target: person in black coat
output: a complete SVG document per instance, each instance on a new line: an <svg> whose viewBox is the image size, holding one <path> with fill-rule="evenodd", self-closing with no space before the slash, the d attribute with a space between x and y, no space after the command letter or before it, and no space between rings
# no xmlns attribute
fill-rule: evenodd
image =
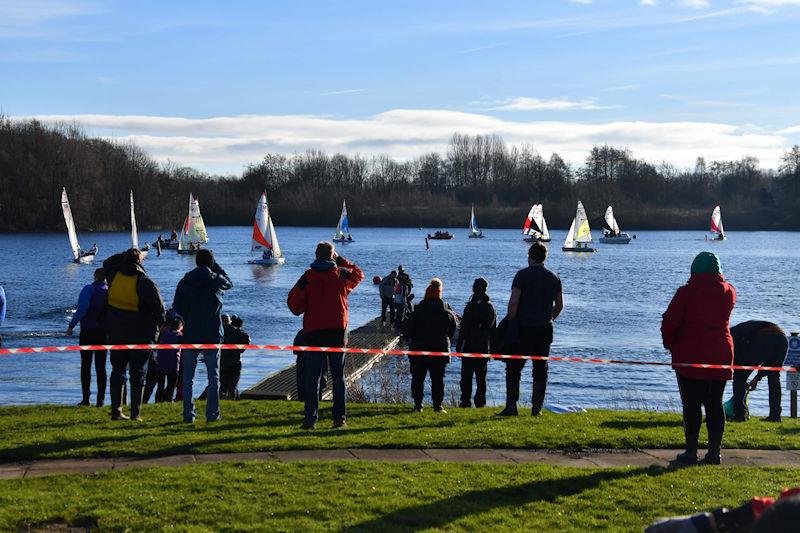
<svg viewBox="0 0 800 533"><path fill-rule="evenodd" d="M488 283L484 278L477 278L473 284L473 294L465 308L461 322L456 350L460 352L475 353L491 353L491 341L496 329L496 312L487 293ZM461 396L459 407L466 408L471 407L472 381L474 374L476 383L476 390L474 400L475 407L484 407L486 403L486 382L488 359L481 358L461 357L461 378L460 382Z"/></svg>
<svg viewBox="0 0 800 533"><path fill-rule="evenodd" d="M450 352L450 340L456 332L457 324L455 315L448 305L442 300L442 281L433 277L426 291L424 300L417 305L405 325L403 333L410 341L410 350ZM444 398L444 374L450 357L438 356L410 356L410 363L412 379L411 388L415 411L421 412L424 392L424 382L426 374L430 372L432 401L435 412L446 413L442 406Z"/></svg>

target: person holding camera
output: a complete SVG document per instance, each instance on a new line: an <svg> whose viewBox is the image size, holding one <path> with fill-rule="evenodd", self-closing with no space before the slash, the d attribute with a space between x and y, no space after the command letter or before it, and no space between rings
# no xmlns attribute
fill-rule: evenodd
<svg viewBox="0 0 800 533"><path fill-rule="evenodd" d="M224 337L224 333L221 313L224 291L229 290L234 285L226 272L216 263L212 251L203 248L196 254L196 268L186 274L177 285L172 309L184 318L183 343L190 344L220 344ZM195 419L195 408L193 394L193 384L198 356L202 353L207 370L208 382L208 398L206 406L206 418L209 423L220 419L219 400L219 373L220 351L217 347L210 349L182 349L181 360L183 371L183 420L187 423L193 423Z"/></svg>

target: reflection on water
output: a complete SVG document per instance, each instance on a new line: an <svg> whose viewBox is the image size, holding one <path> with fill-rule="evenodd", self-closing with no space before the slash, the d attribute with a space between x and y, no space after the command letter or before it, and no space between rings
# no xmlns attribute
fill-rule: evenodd
<svg viewBox="0 0 800 533"><path fill-rule="evenodd" d="M730 232L727 242L705 242L702 232L635 232L638 238L627 245L597 245L597 254L563 253L561 247L566 231L554 230L548 265L562 278L565 294L565 311L556 323L552 355L603 356L619 359L669 361L660 341L660 317L677 287L687 281L692 258L702 249L719 253L726 276L737 288L738 300L732 321L763 319L775 321L787 330L798 330L797 311L800 306L796 267L800 252L800 234L787 232ZM458 313L462 313L475 277L482 276L489 280L489 292L500 316L504 316L514 272L525 265L527 245L516 230L484 230L485 239L466 239L466 229L449 229L456 237L450 241L430 241L430 250L424 245L427 229L353 229L356 242L338 247L339 251L359 264L367 278L350 297L351 326L356 327L379 314L380 300L372 276L383 276L402 263L416 282L414 292L420 296L432 276L444 279L444 296ZM4 234L0 236L0 281L8 296L8 318L2 332L9 346L74 344L78 336L67 339L64 334L79 293L99 265L73 265L65 234ZM248 264L251 229L243 227L211 227L209 246L235 283L226 296L224 312L240 315L255 343L290 343L302 322L285 308L288 291L313 259L314 249L318 241L330 238L332 228L277 228L287 264L270 267ZM552 363L548 401L591 406L675 409L677 393L674 375L668 368ZM79 354L62 353L0 358L0 404L52 401L72 404L79 399ZM158 284L165 302L170 305L178 280L194 266L194 258L165 250L160 258L151 253L145 263L149 274ZM247 386L294 360L292 353L245 352L242 385ZM98 243L103 258L128 246L128 233L94 233L89 240ZM489 400L500 404L504 396L503 362L490 362ZM766 386L750 396L756 413L766 412ZM449 387L457 387L459 364L455 359L448 367ZM522 397L530 395L530 373L526 373Z"/></svg>

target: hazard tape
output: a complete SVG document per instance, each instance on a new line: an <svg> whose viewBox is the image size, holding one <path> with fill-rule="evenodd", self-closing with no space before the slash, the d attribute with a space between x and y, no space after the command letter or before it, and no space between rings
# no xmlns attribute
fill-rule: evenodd
<svg viewBox="0 0 800 533"><path fill-rule="evenodd" d="M420 356L476 358L503 360L537 360L580 363L658 366L707 369L755 370L782 372L797 372L796 367L786 366L772 367L762 366L728 365L693 363L679 363L652 361L637 361L616 359L526 355L470 353L368 348L299 346L289 345L225 344L133 344L107 345L86 345L7 348L0 348L0 355L66 352L72 352L84 350L146 350L169 349L193 349L197 350L214 349L317 352L362 354L373 355Z"/></svg>

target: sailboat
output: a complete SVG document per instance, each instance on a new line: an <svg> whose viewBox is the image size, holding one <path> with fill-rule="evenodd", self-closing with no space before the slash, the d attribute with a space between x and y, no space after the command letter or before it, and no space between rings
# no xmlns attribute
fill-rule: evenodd
<svg viewBox="0 0 800 533"><path fill-rule="evenodd" d="M279 245L274 225L270 216L267 203L266 192L263 192L258 202L255 213L251 246L251 252L262 251L262 257L254 260L248 261L249 264L268 265L274 265L283 264L285 260Z"/></svg>
<svg viewBox="0 0 800 533"><path fill-rule="evenodd" d="M469 232L468 237L471 238L484 238L482 231L478 227L478 226L474 210L474 206L472 206L471 214L468 228Z"/></svg>
<svg viewBox="0 0 800 533"><path fill-rule="evenodd" d="M594 252L597 250L590 246L592 242L590 226L583 204L578 200L575 218L573 220L563 246L562 250L566 252Z"/></svg>
<svg viewBox="0 0 800 533"><path fill-rule="evenodd" d="M710 239L716 241L721 241L726 239L724 232L723 223L722 223L720 206L718 205L714 207L712 212L710 226L710 232L717 235Z"/></svg>
<svg viewBox="0 0 800 533"><path fill-rule="evenodd" d="M608 206L604 216L605 227L604 236L599 239L600 242L606 244L627 244L631 241L631 237L627 233L621 232L618 224L614 216L612 206Z"/></svg>
<svg viewBox="0 0 800 533"><path fill-rule="evenodd" d="M546 222L543 213L542 204L534 204L530 210L523 229L523 234L527 236L523 239L527 242L550 242L551 240Z"/></svg>
<svg viewBox="0 0 800 533"><path fill-rule="evenodd" d="M208 238L205 226L200 210L198 200L190 193L189 198L188 213L181 231L177 250L179 254L196 254L202 244L208 243Z"/></svg>
<svg viewBox="0 0 800 533"><path fill-rule="evenodd" d="M76 228L67 195L66 189L62 187L62 192L61 199L62 209L67 229L70 244L74 257L73 262L78 263L89 263L93 261L98 251L97 245L95 243L89 251L83 251L80 246L78 241Z"/></svg>
<svg viewBox="0 0 800 533"><path fill-rule="evenodd" d="M138 231L137 226L135 212L133 190L130 193L130 208L131 230L131 238L132 248L139 249ZM140 249L141 255L143 259L147 254L150 248L149 244L146 243L144 247Z"/></svg>
<svg viewBox="0 0 800 533"><path fill-rule="evenodd" d="M350 234L348 217L346 207L346 203L343 199L342 211L337 225L336 232L333 238L333 241L342 243L349 242L353 242L353 238Z"/></svg>

